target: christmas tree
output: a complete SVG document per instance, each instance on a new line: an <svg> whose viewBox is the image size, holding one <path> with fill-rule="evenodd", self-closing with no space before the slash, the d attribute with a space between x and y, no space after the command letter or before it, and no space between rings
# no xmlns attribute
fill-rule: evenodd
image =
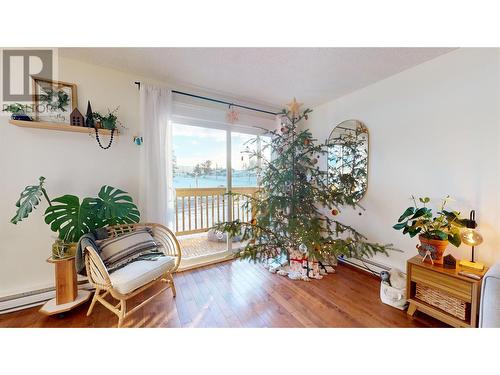
<svg viewBox="0 0 500 375"><path fill-rule="evenodd" d="M390 246L368 242L366 238L351 226L343 224L337 219L342 206L357 207L356 196L348 193L351 189L338 188L338 183L328 183L328 172L319 168L319 157L328 153L328 145L319 143L312 136L309 130L300 130L297 125L303 120L307 120L312 110L307 109L299 113L299 105L295 100L288 105L290 110L284 110L280 115L282 129L270 132L271 140L258 151L246 151L259 160L256 167L259 179L259 188L255 195L245 196L247 207L252 213L252 219L248 221L236 220L217 224L215 229L240 237L242 242L246 243L237 256L256 261L267 261L278 258L285 258L287 262L304 259L328 264L339 255L357 258L365 256L372 256L376 253L386 253ZM265 148L270 148L272 157L268 160L264 155ZM228 193L233 196L242 194Z"/></svg>

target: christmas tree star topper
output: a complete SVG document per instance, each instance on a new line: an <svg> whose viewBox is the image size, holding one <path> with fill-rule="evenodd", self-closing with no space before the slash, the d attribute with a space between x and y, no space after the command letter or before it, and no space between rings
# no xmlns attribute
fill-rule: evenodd
<svg viewBox="0 0 500 375"><path fill-rule="evenodd" d="M287 104L287 108L288 106L290 111L294 116L300 113L300 108L303 104L296 101L296 98L294 97L292 102Z"/></svg>

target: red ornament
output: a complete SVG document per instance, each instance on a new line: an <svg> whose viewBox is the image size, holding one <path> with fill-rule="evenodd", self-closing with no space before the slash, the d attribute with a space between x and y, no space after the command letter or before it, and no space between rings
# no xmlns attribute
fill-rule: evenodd
<svg viewBox="0 0 500 375"><path fill-rule="evenodd" d="M331 212L333 216L335 216L339 214L339 211L337 209L333 209Z"/></svg>
<svg viewBox="0 0 500 375"><path fill-rule="evenodd" d="M304 145L306 145L306 146L310 144L310 140L309 139L305 139L304 141Z"/></svg>

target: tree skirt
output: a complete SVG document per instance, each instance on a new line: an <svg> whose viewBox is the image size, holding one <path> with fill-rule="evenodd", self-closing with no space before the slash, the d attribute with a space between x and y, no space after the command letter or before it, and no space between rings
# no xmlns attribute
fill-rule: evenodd
<svg viewBox="0 0 500 375"><path fill-rule="evenodd" d="M293 280L309 281L312 279L322 279L323 275L336 272L332 265L327 265L317 261L312 261L305 257L304 254L299 251L290 251L290 260L289 262L286 256L280 256L269 260L263 263L264 267L272 273L277 273L278 275L285 276Z"/></svg>

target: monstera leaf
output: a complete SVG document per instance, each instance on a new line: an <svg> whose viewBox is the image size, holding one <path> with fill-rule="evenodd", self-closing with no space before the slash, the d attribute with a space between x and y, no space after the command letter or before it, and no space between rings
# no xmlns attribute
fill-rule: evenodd
<svg viewBox="0 0 500 375"><path fill-rule="evenodd" d="M84 198L81 205L78 197L71 195L65 195L52 200L52 206L48 207L45 212L45 222L50 225L52 231L59 232L59 238L67 242L77 242L82 235L87 233L94 229L103 226L103 220L98 217L95 210L92 209L92 198Z"/></svg>
<svg viewBox="0 0 500 375"><path fill-rule="evenodd" d="M40 202L43 195L49 204L45 212L45 222L50 225L51 230L58 233L60 239L66 242L77 242L81 236L95 229L104 227L108 225L135 223L139 222L140 214L132 199L125 191L109 186L102 186L97 198L84 198L81 202L77 196L71 195L65 195L54 199L50 201L44 187L45 178L40 176L39 185L27 186L21 194L19 199L16 203L17 211L11 222L15 224L27 217Z"/></svg>
<svg viewBox="0 0 500 375"><path fill-rule="evenodd" d="M21 192L19 200L16 203L17 210L15 216L11 219L11 223L16 224L23 219L28 217L29 215L36 207L40 202L43 195L47 200L50 206L50 201L47 196L47 194L43 186L45 178L40 176L38 185L34 185L28 186Z"/></svg>
<svg viewBox="0 0 500 375"><path fill-rule="evenodd" d="M102 186L99 192L98 198L89 203L93 208L97 216L104 221L106 225L137 223L140 219L140 214L138 208L133 202L132 198L124 191L110 186Z"/></svg>

